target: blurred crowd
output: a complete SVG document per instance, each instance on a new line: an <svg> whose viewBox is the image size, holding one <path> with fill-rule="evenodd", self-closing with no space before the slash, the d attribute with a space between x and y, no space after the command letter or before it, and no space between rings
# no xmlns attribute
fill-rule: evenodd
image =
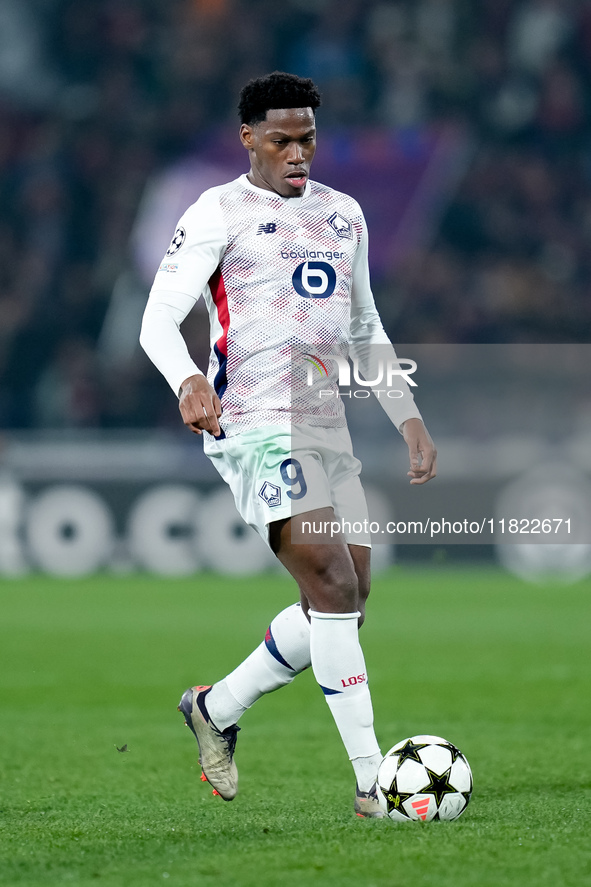
<svg viewBox="0 0 591 887"><path fill-rule="evenodd" d="M449 120L464 129L473 147L470 164L430 240L376 284L376 297L390 335L399 342L586 342L591 331L591 0L286 0L0 0L0 427L124 427L176 423L176 404L140 351L122 365L105 359L100 336L113 288L129 264L129 236L146 181L167 164L198 148L212 124L235 123L237 93L246 80L279 68L315 78L323 92L322 127L386 126L415 131Z"/></svg>

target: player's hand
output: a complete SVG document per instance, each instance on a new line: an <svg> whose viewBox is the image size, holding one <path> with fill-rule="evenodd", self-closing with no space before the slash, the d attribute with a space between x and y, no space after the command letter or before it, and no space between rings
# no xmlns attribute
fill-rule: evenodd
<svg viewBox="0 0 591 887"><path fill-rule="evenodd" d="M222 409L220 399L204 375L197 374L188 378L182 383L179 407L184 424L194 433L201 434L204 429L217 437L221 432L218 420L222 413Z"/></svg>
<svg viewBox="0 0 591 887"><path fill-rule="evenodd" d="M409 448L410 464L410 469L407 473L411 479L410 483L414 485L423 484L436 476L436 465L437 453L433 442L421 419L413 418L405 421L402 428L402 434Z"/></svg>

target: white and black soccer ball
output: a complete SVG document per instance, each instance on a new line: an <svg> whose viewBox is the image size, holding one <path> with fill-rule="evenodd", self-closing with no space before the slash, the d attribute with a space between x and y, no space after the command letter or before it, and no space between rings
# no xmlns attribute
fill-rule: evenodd
<svg viewBox="0 0 591 887"><path fill-rule="evenodd" d="M472 773L467 760L458 748L443 738L431 735L418 735L400 741L389 750L380 764L377 780L377 794L382 809L393 821L402 822L413 820L454 820L462 814L469 802L473 785Z"/></svg>

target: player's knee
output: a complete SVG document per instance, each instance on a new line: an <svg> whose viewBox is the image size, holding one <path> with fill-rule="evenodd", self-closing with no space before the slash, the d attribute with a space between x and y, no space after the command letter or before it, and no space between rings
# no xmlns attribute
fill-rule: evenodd
<svg viewBox="0 0 591 887"><path fill-rule="evenodd" d="M311 595L317 606L326 612L352 612L357 609L359 597L358 578L353 570L344 570L341 565L325 564L320 564L315 567L313 584L314 588Z"/></svg>
<svg viewBox="0 0 591 887"><path fill-rule="evenodd" d="M347 582L338 582L334 583L331 589L331 594L335 607L334 612L353 612L357 610L358 606L358 593L356 580L352 579Z"/></svg>

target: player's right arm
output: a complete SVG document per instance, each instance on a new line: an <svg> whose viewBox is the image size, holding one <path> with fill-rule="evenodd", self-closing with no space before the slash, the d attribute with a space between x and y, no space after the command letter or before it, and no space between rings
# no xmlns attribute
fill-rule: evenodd
<svg viewBox="0 0 591 887"><path fill-rule="evenodd" d="M218 421L222 414L221 402L217 394L204 375L199 372L185 379L181 386L179 402L179 408L185 425L194 433L201 434L204 429L215 436L220 436L221 430Z"/></svg>
<svg viewBox="0 0 591 887"><path fill-rule="evenodd" d="M157 273L143 317L140 343L152 361L164 376L179 399L179 408L185 424L196 434L206 430L215 435L220 433L218 419L221 415L221 403L216 393L191 357L180 329L181 324L197 301L220 262L227 244L226 230L216 189L205 192L187 211L178 223L172 242Z"/></svg>

